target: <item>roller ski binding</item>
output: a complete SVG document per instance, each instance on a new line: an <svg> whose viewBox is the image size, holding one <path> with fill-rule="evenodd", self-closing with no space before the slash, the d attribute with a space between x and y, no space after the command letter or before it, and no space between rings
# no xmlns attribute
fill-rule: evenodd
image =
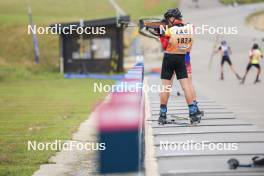
<svg viewBox="0 0 264 176"><path fill-rule="evenodd" d="M197 114L199 113L195 113L193 114L189 114L190 119L190 123L191 125L200 123L201 119L201 115Z"/></svg>
<svg viewBox="0 0 264 176"><path fill-rule="evenodd" d="M167 117L166 112L160 112L160 116L158 121L160 125L161 124L163 125L167 123Z"/></svg>

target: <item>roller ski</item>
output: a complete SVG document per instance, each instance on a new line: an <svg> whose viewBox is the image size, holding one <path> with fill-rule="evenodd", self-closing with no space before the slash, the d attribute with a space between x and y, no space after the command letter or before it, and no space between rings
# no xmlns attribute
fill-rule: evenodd
<svg viewBox="0 0 264 176"><path fill-rule="evenodd" d="M158 120L158 124L163 125L169 124L189 126L195 125L199 123L200 123L201 119L201 115L195 114L192 115L188 118L184 117L174 116L174 118L177 118L179 120L190 120L190 123L186 122L181 122L177 121L174 119L167 119L167 118L166 114L160 114L160 116Z"/></svg>
<svg viewBox="0 0 264 176"><path fill-rule="evenodd" d="M191 125L189 123L179 122L178 122L173 119L169 119L171 120L166 120L162 122L164 123L160 123L158 124L165 125L167 124L170 125L168 124L172 125L182 126L186 127L184 126L188 127Z"/></svg>
<svg viewBox="0 0 264 176"><path fill-rule="evenodd" d="M160 113L159 120L158 118L158 123L162 125L168 124L183 125L189 125L189 123L185 123L177 122L173 119L168 120L167 118L167 114L165 113L167 113L167 109L165 108L161 108Z"/></svg>
<svg viewBox="0 0 264 176"><path fill-rule="evenodd" d="M238 168L239 167L264 167L264 156L256 156L252 158L252 163L246 164L240 164L238 160L234 158L229 159L227 162L229 166L229 169L234 170Z"/></svg>
<svg viewBox="0 0 264 176"><path fill-rule="evenodd" d="M189 123L179 122L175 121L175 119L167 119L167 117L166 113L162 113L161 111L160 116L158 120L158 124L163 125L167 124L176 125L184 126L188 126L190 125Z"/></svg>

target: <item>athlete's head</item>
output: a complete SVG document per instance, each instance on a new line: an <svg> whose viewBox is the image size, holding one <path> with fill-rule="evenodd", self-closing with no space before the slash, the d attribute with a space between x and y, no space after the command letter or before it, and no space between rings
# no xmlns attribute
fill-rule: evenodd
<svg viewBox="0 0 264 176"><path fill-rule="evenodd" d="M221 45L225 46L226 44L227 46L227 43L224 39L222 42L221 40Z"/></svg>
<svg viewBox="0 0 264 176"><path fill-rule="evenodd" d="M259 49L259 45L256 43L254 43L252 49Z"/></svg>
<svg viewBox="0 0 264 176"><path fill-rule="evenodd" d="M168 9L164 15L164 18L169 22L167 23L174 24L175 22L176 21L181 21L182 19L182 15L179 9L177 8L173 8L175 9Z"/></svg>

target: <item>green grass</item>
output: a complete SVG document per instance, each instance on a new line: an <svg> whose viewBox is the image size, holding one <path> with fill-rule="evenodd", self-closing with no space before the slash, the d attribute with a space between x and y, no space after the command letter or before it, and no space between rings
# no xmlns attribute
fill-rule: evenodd
<svg viewBox="0 0 264 176"><path fill-rule="evenodd" d="M247 4L251 3L264 2L264 0L235 0L237 3L242 4ZM222 3L226 4L230 4L234 2L234 0L220 0Z"/></svg>
<svg viewBox="0 0 264 176"><path fill-rule="evenodd" d="M78 127L80 123L86 119L96 103L106 95L103 93L93 93L93 83L98 81L91 79L65 79L57 75L53 76L51 75L47 78L17 81L5 81L0 84L0 159L0 175L11 176L26 176L30 175L38 168L40 164L48 162L48 159L55 151L27 151L27 140L35 141L34 140L42 142L46 141L63 140L70 139L72 134ZM105 84L112 84L114 81L101 81Z"/></svg>
<svg viewBox="0 0 264 176"><path fill-rule="evenodd" d="M38 35L39 46L40 50L40 65L35 65L34 60L32 40L32 36L27 34L28 17L27 14L27 0L1 0L0 5L0 119L0 176L27 176L32 174L42 163L46 163L49 157L55 152L51 151L39 152L26 151L26 142L29 140L46 141L52 141L56 139L70 139L72 134L83 120L87 118L96 102L103 98L105 94L91 92L92 85L95 80L85 79L69 80L65 79L58 73L59 69L59 55L58 36L54 35ZM111 17L116 15L114 10L107 0L29 0L32 8L34 23L40 26L47 26L53 23L68 22L72 22L77 21L81 18L86 20L98 18ZM125 11L135 20L141 17L161 15L168 7L176 7L178 0L117 0ZM113 81L102 81L106 84L113 83Z"/></svg>
<svg viewBox="0 0 264 176"><path fill-rule="evenodd" d="M30 3L34 17L34 22L37 24L42 24L56 22L78 20L81 18L87 19L96 18L101 18L107 16L111 16L115 15L115 12L111 6L109 5L108 0L102 0L98 1L92 0L75 0L74 2L71 0L39 0L37 1L31 0ZM27 24L28 20L27 13L27 0L10 0L8 1L1 1L0 4L1 24L7 25L8 24L14 24L19 25Z"/></svg>
<svg viewBox="0 0 264 176"><path fill-rule="evenodd" d="M9 0L7 1L0 1L0 49L0 66L18 66L17 68L25 67L26 68L34 67L34 58L33 51L32 36L27 34L28 17L27 14L27 0ZM40 26L47 26L53 23L68 22L78 21L81 18L88 20L96 18L112 17L116 15L114 8L110 4L107 0L102 0L98 1L94 0L74 0L76 1L68 0L39 0L35 1L31 0L30 2L32 9L34 23ZM131 15L132 19L137 19L141 17L161 15L168 7L176 7L178 0L119 0L117 1L126 12ZM54 70L58 71L59 63L58 59L59 55L58 36L54 35L38 35L39 46L40 50L40 65L49 71Z"/></svg>
<svg viewBox="0 0 264 176"><path fill-rule="evenodd" d="M132 19L136 19L144 17L155 16L159 16L163 14L169 8L174 8L178 6L179 0L137 0L133 0L133 3L131 3L131 0L116 0L124 10L125 11L132 16Z"/></svg>
<svg viewBox="0 0 264 176"><path fill-rule="evenodd" d="M16 67L16 70L23 69L30 70L35 68L33 51L32 36L27 34L28 17L27 14L27 0L10 0L8 1L0 1L0 49L0 66L8 68L12 67ZM109 17L115 15L113 8L109 5L108 0L92 1L94 0L78 0L74 1L70 0L42 0L34 1L30 1L33 13L33 17L34 23L40 26L47 26L53 23L77 21L81 18L86 19ZM38 35L39 46L40 50L40 65L38 68L42 67L41 70L52 71L58 71L59 63L58 59L59 57L58 35Z"/></svg>

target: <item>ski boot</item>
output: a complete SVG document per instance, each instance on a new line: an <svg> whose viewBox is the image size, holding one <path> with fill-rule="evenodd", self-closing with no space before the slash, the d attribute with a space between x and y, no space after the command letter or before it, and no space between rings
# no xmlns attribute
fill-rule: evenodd
<svg viewBox="0 0 264 176"><path fill-rule="evenodd" d="M189 105L189 113L190 123L192 124L196 123L194 124L200 123L201 119L201 114L198 113L198 109L196 105L192 104L193 105Z"/></svg>
<svg viewBox="0 0 264 176"><path fill-rule="evenodd" d="M160 112L159 121L158 119L159 124L163 124L162 125L166 124L166 118L167 120L166 112Z"/></svg>
<svg viewBox="0 0 264 176"><path fill-rule="evenodd" d="M197 110L197 114L201 116L201 117L204 116L204 111L200 110L198 106L198 102L196 101L194 101L194 105L196 106Z"/></svg>

